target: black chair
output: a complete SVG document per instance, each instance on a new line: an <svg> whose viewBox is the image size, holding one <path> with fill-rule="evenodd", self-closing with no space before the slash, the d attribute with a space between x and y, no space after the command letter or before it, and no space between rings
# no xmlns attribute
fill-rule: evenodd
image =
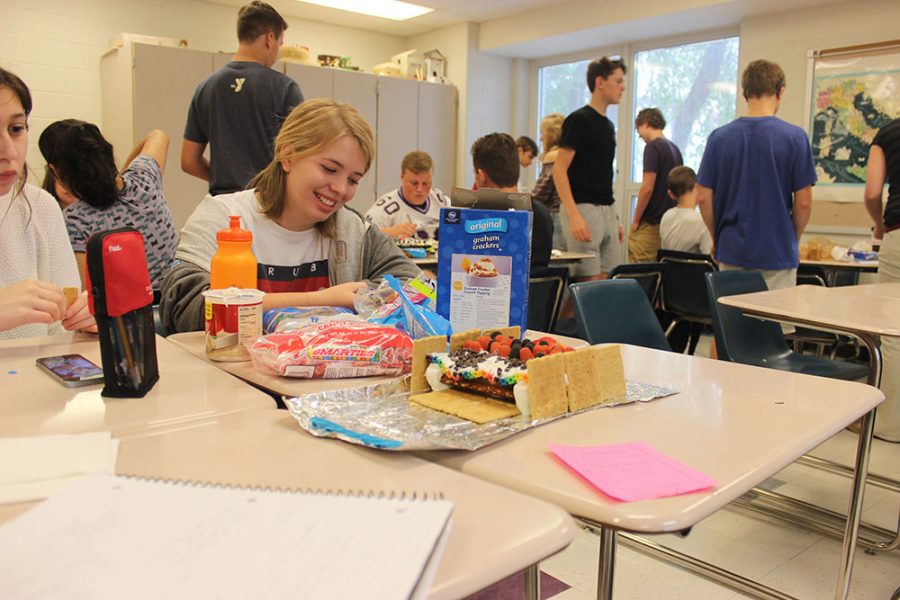
<svg viewBox="0 0 900 600"><path fill-rule="evenodd" d="M579 337L592 344L603 343L623 343L669 351L671 349L654 312L642 288L636 281L628 279L608 280L583 282L572 284L569 288L572 297Z"/></svg>
<svg viewBox="0 0 900 600"><path fill-rule="evenodd" d="M531 269L529 281L529 293L527 323L528 329L548 333L553 331L559 313L562 295L568 283L568 267L537 267Z"/></svg>
<svg viewBox="0 0 900 600"><path fill-rule="evenodd" d="M704 326L711 325L712 321L704 277L707 273L717 271L717 266L709 255L666 250L659 250L658 260L665 265L663 270L661 296L661 308L673 318L666 332L668 338L681 322L692 323L688 352L693 355Z"/></svg>
<svg viewBox="0 0 900 600"><path fill-rule="evenodd" d="M653 263L623 263L613 268L609 273L608 278L613 279L627 278L636 280L646 294L651 305L655 307L657 304L662 283L664 264L659 262Z"/></svg>
<svg viewBox="0 0 900 600"><path fill-rule="evenodd" d="M831 282L831 287L840 287L845 286L858 285L859 279L859 272L854 270L837 269L833 271Z"/></svg>
<svg viewBox="0 0 900 600"><path fill-rule="evenodd" d="M790 350L784 337L780 325L774 322L746 316L738 309L724 306L717 302L719 297L768 290L765 281L759 271L727 271L706 274L709 302L712 312L718 359L799 373L846 380L857 380L866 378L868 366L797 353Z"/></svg>
<svg viewBox="0 0 900 600"><path fill-rule="evenodd" d="M824 267L817 265L800 264L797 269L797 274L796 279L797 285L815 285L827 287L829 278L828 272Z"/></svg>

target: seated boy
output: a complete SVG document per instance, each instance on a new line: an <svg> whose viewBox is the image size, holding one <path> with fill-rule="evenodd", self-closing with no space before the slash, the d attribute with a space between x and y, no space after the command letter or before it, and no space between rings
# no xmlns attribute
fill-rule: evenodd
<svg viewBox="0 0 900 600"><path fill-rule="evenodd" d="M661 249L706 254L711 254L711 240L701 215L696 209L696 193L695 188L696 176L693 170L684 166L677 166L670 171L667 178L668 195L677 202L677 206L669 209L663 214L660 224Z"/></svg>
<svg viewBox="0 0 900 600"><path fill-rule="evenodd" d="M432 188L433 161L427 153L420 151L412 151L404 157L401 164L401 187L379 198L367 212L365 216L368 221L378 226L382 232L396 239L415 237L426 239L437 239L437 232L441 207L450 206L450 199L437 188Z"/></svg>
<svg viewBox="0 0 900 600"><path fill-rule="evenodd" d="M498 189L504 192L517 192L516 184L519 168L515 142L510 135L503 133L493 133L481 137L472 144L471 151L477 189ZM553 228L552 217L548 209L541 202L533 202L531 268L548 267L551 254Z"/></svg>

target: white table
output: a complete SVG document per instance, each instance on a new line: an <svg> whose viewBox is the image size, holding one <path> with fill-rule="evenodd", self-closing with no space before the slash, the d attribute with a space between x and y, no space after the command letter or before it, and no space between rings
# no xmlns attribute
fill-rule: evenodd
<svg viewBox="0 0 900 600"><path fill-rule="evenodd" d="M849 261L842 261L831 259L816 260L806 259L801 259L799 264L807 266L817 266L822 267L829 271L855 271L859 273L874 273L878 271L879 263L878 259L859 261L855 260Z"/></svg>
<svg viewBox="0 0 900 600"><path fill-rule="evenodd" d="M803 286L723 297L718 300L721 304L738 309L748 315L853 336L861 340L868 349L870 360L867 382L876 387L880 386L882 370L881 336L900 337L900 283L876 283L872 284L827 288L819 286ZM861 537L859 541L870 548L889 551L900 547L900 525L893 531L863 526L877 536L885 539L877 540L872 536ZM835 462L815 457L804 457L803 462L835 472L847 474L850 468ZM900 493L900 481L876 475L871 475L868 482ZM827 531L831 530L823 519L834 521L844 516L820 510L822 518L805 524ZM816 508L793 500L787 508L797 507L806 510ZM860 444L869 443L864 438L868 435L863 428L860 433ZM780 502L785 498L770 492L765 495Z"/></svg>
<svg viewBox="0 0 900 600"><path fill-rule="evenodd" d="M739 309L746 314L856 337L863 341L870 353L870 366L868 382L877 387L881 378L881 363L880 336L900 337L900 283L876 283L863 285L837 287L803 286L723 297L718 300L723 305Z"/></svg>
<svg viewBox="0 0 900 600"><path fill-rule="evenodd" d="M553 505L456 472L406 454L382 452L327 439L316 438L302 431L286 411L257 410L211 418L163 433L133 437L121 442L117 470L120 474L240 485L298 489L392 491L439 494L454 503L451 536L428 597L436 599L462 598L535 564L564 548L574 539L577 529L569 514Z"/></svg>
<svg viewBox="0 0 900 600"><path fill-rule="evenodd" d="M677 389L682 393L658 400L590 411L536 428L474 452L421 453L425 457L460 471L551 502L573 514L601 525L601 552L597 597L611 599L617 530L657 534L686 529L753 488L861 416L867 415L871 434L871 411L884 399L879 390L862 384L812 377L636 347L622 346L627 378ZM626 503L612 501L558 463L547 450L548 444L593 445L619 443L643 440L664 453L707 473L720 483L714 490L664 499ZM844 541L844 552L836 598L847 597L860 512L852 510ZM860 450L852 489L861 496L868 455Z"/></svg>
<svg viewBox="0 0 900 600"><path fill-rule="evenodd" d="M550 266L562 266L576 263L588 259L595 258L596 254L591 253L568 251L555 251L551 256L549 262ZM423 268L436 268L438 264L438 259L436 255L431 257L416 259L412 259L414 263Z"/></svg>
<svg viewBox="0 0 900 600"><path fill-rule="evenodd" d="M184 423L195 419L260 408L275 409L275 402L272 398L213 367L160 337L156 337L160 379L144 398L106 398L101 396L102 384L76 388L66 388L34 365L37 358L78 352L97 364L101 364L99 341L96 335L82 334L67 334L59 336L0 341L0 436L22 436L109 431L118 437Z"/></svg>

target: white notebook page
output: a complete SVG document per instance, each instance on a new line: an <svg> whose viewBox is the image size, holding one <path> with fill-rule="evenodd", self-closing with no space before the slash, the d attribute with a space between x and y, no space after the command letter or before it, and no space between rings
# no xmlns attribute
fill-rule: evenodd
<svg viewBox="0 0 900 600"><path fill-rule="evenodd" d="M0 598L17 598L409 598L449 522L453 504L442 500L405 500L231 489L97 475L83 480L0 528Z"/></svg>

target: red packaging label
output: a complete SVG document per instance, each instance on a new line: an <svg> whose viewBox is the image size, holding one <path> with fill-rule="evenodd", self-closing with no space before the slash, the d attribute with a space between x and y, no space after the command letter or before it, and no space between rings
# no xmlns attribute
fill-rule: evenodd
<svg viewBox="0 0 900 600"><path fill-rule="evenodd" d="M143 236L138 231L127 231L106 236L103 240L102 249L102 258L104 278L103 286L107 316L116 317L151 304L153 299L153 291L147 266ZM94 286L90 280L89 273L86 273L89 292L89 307L92 314L96 314L95 309Z"/></svg>

